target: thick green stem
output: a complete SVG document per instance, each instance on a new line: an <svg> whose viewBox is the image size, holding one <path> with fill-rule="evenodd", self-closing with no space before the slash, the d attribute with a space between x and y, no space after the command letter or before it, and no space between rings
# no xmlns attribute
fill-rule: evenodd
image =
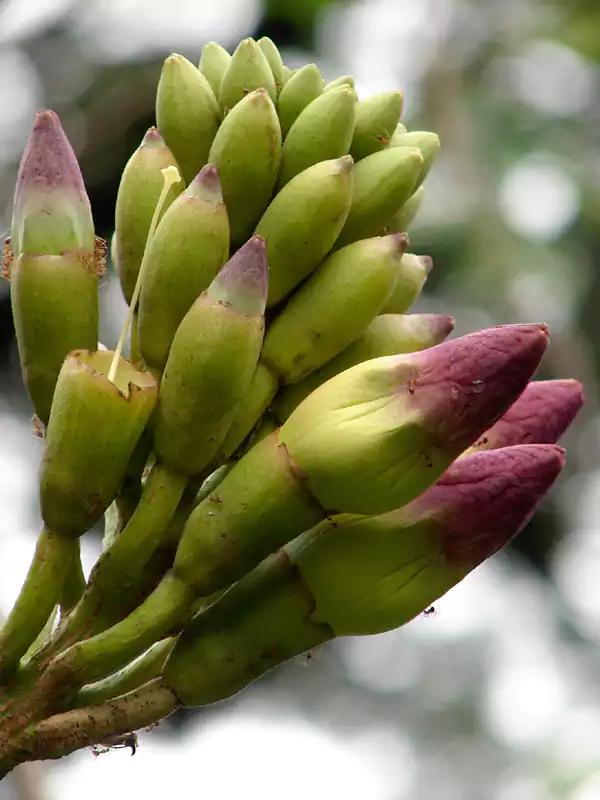
<svg viewBox="0 0 600 800"><path fill-rule="evenodd" d="M44 527L38 539L32 562L19 596L0 633L0 674L4 683L18 666L19 661L45 625L54 607L60 600L65 580L74 559L79 557L79 544L77 539L57 534Z"/></svg>
<svg viewBox="0 0 600 800"><path fill-rule="evenodd" d="M110 736L136 730L153 724L175 711L179 704L177 697L168 687L156 679L136 691L101 705L85 707L54 715L24 730L5 750L0 759L0 780L18 764L28 761L60 758L81 748L101 742Z"/></svg>
<svg viewBox="0 0 600 800"><path fill-rule="evenodd" d="M99 559L90 576L88 586L81 600L52 644L52 652L55 653L83 637L89 637L117 622L138 605L140 593L144 588L144 569L158 548L162 545L169 528L169 524L184 492L187 480L185 476L173 473L157 462L146 482L141 500L135 512L121 533Z"/></svg>
<svg viewBox="0 0 600 800"><path fill-rule="evenodd" d="M82 687L72 704L73 708L89 705L98 705L109 700L137 689L144 684L158 677L167 658L171 652L176 640L172 638L167 638L155 644L143 654L119 671L100 681Z"/></svg>
<svg viewBox="0 0 600 800"><path fill-rule="evenodd" d="M60 607L62 616L66 616L77 604L81 598L86 586L86 582L82 567L79 540L75 542L76 549L65 578L60 597Z"/></svg>

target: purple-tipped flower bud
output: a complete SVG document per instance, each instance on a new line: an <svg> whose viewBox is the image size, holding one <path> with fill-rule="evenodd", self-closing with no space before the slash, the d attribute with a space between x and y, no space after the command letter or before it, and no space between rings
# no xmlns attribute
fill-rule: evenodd
<svg viewBox="0 0 600 800"><path fill-rule="evenodd" d="M213 299L233 306L239 311L251 316L262 316L265 310L268 288L268 268L265 239L260 236L255 235L244 244L232 257L218 274L208 288L207 294Z"/></svg>
<svg viewBox="0 0 600 800"><path fill-rule="evenodd" d="M384 357L360 364L336 376L316 390L298 406L280 430L279 438L296 467L306 476L306 484L324 508L364 514L380 513L408 502L441 476L451 462L506 411L524 389L544 354L548 341L548 331L544 325L532 324L497 327L451 340L419 353Z"/></svg>
<svg viewBox="0 0 600 800"><path fill-rule="evenodd" d="M317 605L312 620L330 625L337 636L373 634L398 627L420 613L482 562L506 545L526 524L564 466L564 451L555 445L521 445L475 454L457 461L435 485L405 507L374 518L351 518L329 527L316 528L285 548L298 570Z"/></svg>
<svg viewBox="0 0 600 800"><path fill-rule="evenodd" d="M556 443L570 425L583 404L584 398L581 384L574 379L560 380L536 381L529 383L524 392L509 409L467 452L492 449L520 444L535 443Z"/></svg>
<svg viewBox="0 0 600 800"><path fill-rule="evenodd" d="M66 251L79 250L93 251L95 243L94 228L90 205L77 159L60 123L58 116L52 111L44 110L36 114L35 122L20 164L14 198L11 240L12 250L15 258L24 253L34 255L60 255Z"/></svg>

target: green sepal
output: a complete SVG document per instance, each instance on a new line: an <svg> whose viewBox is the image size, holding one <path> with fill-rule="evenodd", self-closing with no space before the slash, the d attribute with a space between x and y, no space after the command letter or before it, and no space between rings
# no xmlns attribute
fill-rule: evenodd
<svg viewBox="0 0 600 800"><path fill-rule="evenodd" d="M403 106L403 93L396 90L378 94L360 101L356 108L356 126L350 149L350 153L356 161L381 150L388 146L396 128Z"/></svg>
<svg viewBox="0 0 600 800"><path fill-rule="evenodd" d="M368 239L353 243L327 257L292 297L281 313L271 324L264 343L262 358L273 373L279 376L283 383L294 383L322 366L360 336L374 318L382 309L395 286L400 272L406 239L401 233L391 236Z"/></svg>
<svg viewBox="0 0 600 800"><path fill-rule="evenodd" d="M362 335L334 358L299 382L281 388L271 404L272 409L280 423L284 422L298 405L314 390L331 378L349 368L365 361L383 356L419 351L440 343L452 332L454 320L447 316L427 314L384 314L376 317Z"/></svg>
<svg viewBox="0 0 600 800"><path fill-rule="evenodd" d="M72 252L61 255L23 255L13 261L11 268L11 302L21 368L25 384L37 415L44 424L48 422L57 378L67 353L76 349L96 349L98 337L98 283L93 254Z"/></svg>
<svg viewBox="0 0 600 800"><path fill-rule="evenodd" d="M165 60L158 85L156 100L156 117L158 128L175 157L186 184L190 182L207 162L209 150L216 134L221 120L221 115L217 100L209 82L205 77L190 61L178 54L173 54Z"/></svg>
<svg viewBox="0 0 600 800"><path fill-rule="evenodd" d="M281 91L277 100L277 109L280 121L282 134L284 139L295 121L300 114L310 103L321 95L323 84L322 76L315 64L308 64L292 74Z"/></svg>
<svg viewBox="0 0 600 800"><path fill-rule="evenodd" d="M274 105L265 89L258 89L245 96L229 113L220 127L211 147L209 160L218 169L229 220L232 241L237 247L249 238L271 199L281 161L281 133L278 116Z"/></svg>
<svg viewBox="0 0 600 800"><path fill-rule="evenodd" d="M219 103L224 115L228 114L245 95L259 88L265 89L272 101L276 101L277 94L274 77L269 61L256 41L251 38L246 38L239 44L234 52L230 63L222 79L219 96Z"/></svg>
<svg viewBox="0 0 600 800"><path fill-rule="evenodd" d="M218 175L214 167L208 164L167 210L148 245L138 313L138 334L141 353L148 365L160 371L164 368L175 333L183 318L201 292L205 290L227 260L229 253L229 224Z"/></svg>
<svg viewBox="0 0 600 800"><path fill-rule="evenodd" d="M323 519L325 512L306 489L303 477L289 458L285 448L278 441L275 433L260 442L238 461L213 493L196 507L186 522L174 561L173 573L180 581L193 588L197 596L207 596L232 584L256 566L271 553L306 529Z"/></svg>
<svg viewBox="0 0 600 800"><path fill-rule="evenodd" d="M115 213L115 231L111 244L111 256L116 267L125 299L129 304L131 300L144 251L151 221L164 184L162 169L177 165L174 157L156 128L150 128L138 148L130 158L123 172L117 195ZM163 214L184 188L181 181L171 186L163 204L161 214Z"/></svg>
<svg viewBox="0 0 600 800"><path fill-rule="evenodd" d="M137 370L127 361L120 359L114 383L107 377L113 357L113 352L76 350L68 355L59 374L46 435L40 480L40 499L42 516L49 529L61 534L78 537L98 521L117 493L133 451L155 407L158 392L156 381L150 374Z"/></svg>
<svg viewBox="0 0 600 800"><path fill-rule="evenodd" d="M283 145L281 167L278 179L278 188L283 187L288 181L307 168L319 162L342 157L347 154L353 137L355 121L355 109L358 98L354 90L347 86L340 86L330 92L321 95L304 108L290 128Z"/></svg>
<svg viewBox="0 0 600 800"><path fill-rule="evenodd" d="M415 148L398 148L386 149L368 156L357 163L354 168L354 191L352 203L345 225L336 243L337 248L358 240L377 235L400 206L408 200L419 177L422 166L422 158L419 150Z"/></svg>
<svg viewBox="0 0 600 800"><path fill-rule="evenodd" d="M216 42L209 42L203 47L198 68L208 81L214 93L216 99L218 97L222 80L231 60L231 54Z"/></svg>
<svg viewBox="0 0 600 800"><path fill-rule="evenodd" d="M268 307L278 303L309 275L332 247L344 225L351 205L353 191L352 160L349 155L339 159L324 161L305 170L290 181L275 197L266 210L254 232L266 238L269 267L269 292Z"/></svg>
<svg viewBox="0 0 600 800"><path fill-rule="evenodd" d="M389 297L383 309L384 314L403 314L409 309L420 295L433 265L432 259L427 256L420 256L406 252L402 258L396 284Z"/></svg>

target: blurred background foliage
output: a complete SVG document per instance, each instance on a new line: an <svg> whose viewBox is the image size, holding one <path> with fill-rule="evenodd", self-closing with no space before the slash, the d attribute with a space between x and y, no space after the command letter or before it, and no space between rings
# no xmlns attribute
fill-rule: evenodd
<svg viewBox="0 0 600 800"><path fill-rule="evenodd" d="M405 93L405 125L439 132L443 153L427 181L425 205L410 231L412 251L433 256L435 267L417 309L455 315L458 334L499 323L545 320L551 328L552 344L540 377L576 377L584 382L588 405L567 438L570 466L548 502L508 552L491 560L438 604L436 615L384 636L337 642L304 666L298 661L271 675L241 697L221 707L180 714L151 737L125 773L122 754L111 756L90 773L91 759L78 755L49 770L43 797L100 796L129 780L138 795L162 797L161 773L187 748L177 769L182 781L196 758L203 762L203 784L211 797L319 798L525 800L600 798L600 532L599 412L600 336L600 6L592 0L503 0L340 0L168 0L6 0L0 4L0 226L8 230L16 167L37 107L56 109L80 157L100 236L110 237L119 173L153 120L153 101L162 59L174 50L197 62L202 44L215 39L231 50L245 35L273 37L291 68L314 61L327 79L353 73L361 97L399 86ZM0 488L0 547L6 604L17 594L38 527L34 471L40 448L29 432L29 407L20 382L6 283L0 286ZM102 286L104 343L113 345L124 309L113 277ZM27 789L24 775L0 787L0 799ZM39 773L29 788L41 789ZM292 770L294 781L281 791Z"/></svg>

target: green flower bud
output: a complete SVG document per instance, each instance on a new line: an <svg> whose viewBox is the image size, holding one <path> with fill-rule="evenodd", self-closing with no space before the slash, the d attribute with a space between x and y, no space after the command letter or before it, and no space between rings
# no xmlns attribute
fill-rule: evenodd
<svg viewBox="0 0 600 800"><path fill-rule="evenodd" d="M165 60L158 85L156 101L156 118L158 127L166 143L173 153L186 183L190 183L200 170L207 162L209 150L219 127L221 116L217 101L210 84L203 74L190 62L181 55L173 54Z"/></svg>
<svg viewBox="0 0 600 800"><path fill-rule="evenodd" d="M215 42L209 42L203 47L199 66L199 70L207 79L216 97L218 97L222 80L225 73L231 61L231 55L219 44Z"/></svg>
<svg viewBox="0 0 600 800"><path fill-rule="evenodd" d="M422 184L388 221L385 227L385 232L391 233L395 232L397 233L406 232L416 217L421 207L424 196L425 188Z"/></svg>
<svg viewBox="0 0 600 800"><path fill-rule="evenodd" d="M94 228L90 205L77 159L61 126L59 118L53 111L46 110L36 113L34 125L21 160L15 190L11 234L11 248L15 259L22 254L35 255L57 255L71 251L93 252L95 245Z"/></svg>
<svg viewBox="0 0 600 800"><path fill-rule="evenodd" d="M398 280L384 307L384 313L403 314L412 306L421 293L433 265L432 259L427 256L419 256L405 252L398 273Z"/></svg>
<svg viewBox="0 0 600 800"><path fill-rule="evenodd" d="M352 343L334 358L299 382L281 388L273 402L272 407L278 419L283 423L297 406L314 390L331 378L349 368L365 361L383 356L419 351L439 344L452 332L454 325L453 317L431 314L385 314L376 317L359 339Z"/></svg>
<svg viewBox="0 0 600 800"><path fill-rule="evenodd" d="M183 318L202 291L205 290L227 260L229 252L229 224L217 170L208 164L167 210L148 245L140 298L138 332L141 353L148 364L161 372L165 365L173 338Z"/></svg>
<svg viewBox="0 0 600 800"><path fill-rule="evenodd" d="M315 391L298 406L279 431L279 438L297 467L306 476L307 486L324 508L362 514L382 513L409 501L439 477L454 459L509 408L525 387L547 347L548 333L543 325L508 325L479 332L448 341L419 353L378 358L358 365L333 378Z"/></svg>
<svg viewBox="0 0 600 800"><path fill-rule="evenodd" d="M92 350L96 348L98 337L98 284L93 255L88 252L68 252L62 255L22 255L11 264L11 301L20 362L25 385L37 415L44 424L48 422L57 379L65 358L70 351L82 348Z"/></svg>
<svg viewBox="0 0 600 800"><path fill-rule="evenodd" d="M361 239L377 235L394 213L411 196L422 167L422 158L419 150L415 148L388 148L364 158L354 166L354 192L351 207L344 227L336 243L337 248Z"/></svg>
<svg viewBox="0 0 600 800"><path fill-rule="evenodd" d="M481 563L508 543L523 527L564 466L564 451L554 445L523 445L474 455L457 461L436 484L407 506L378 517L345 519L320 526L286 547L287 554L298 570L316 604L311 620L331 626L336 636L382 633L404 624L420 613Z"/></svg>
<svg viewBox="0 0 600 800"><path fill-rule="evenodd" d="M273 41L268 37L263 37L256 42L265 56L270 66L274 79L278 93L284 84L284 65L279 50Z"/></svg>
<svg viewBox="0 0 600 800"><path fill-rule="evenodd" d="M347 86L341 86L313 100L299 115L289 130L283 146L281 167L277 186L282 187L292 178L304 170L318 162L341 157L348 152L354 130L355 118L355 107L358 99L354 90Z"/></svg>
<svg viewBox="0 0 600 800"><path fill-rule="evenodd" d="M163 376L154 427L155 449L158 456L171 469L184 474L197 474L210 463L227 433L235 406L244 396L256 367L262 343L267 285L267 267L264 240L254 236L230 259L205 292L198 298L184 318L175 335Z"/></svg>
<svg viewBox="0 0 600 800"><path fill-rule="evenodd" d="M80 350L68 354L59 375L46 434L46 445L41 467L41 511L46 527L62 535L79 536L97 522L114 498L121 484L131 456L156 404L157 384L150 374L139 371L122 358L119 362L114 384L107 377L113 356L111 351L91 352Z"/></svg>
<svg viewBox="0 0 600 800"><path fill-rule="evenodd" d="M315 64L308 64L292 74L281 91L277 101L277 109L280 120L282 135L284 139L294 122L300 114L310 103L321 95L323 83L321 74Z"/></svg>
<svg viewBox="0 0 600 800"><path fill-rule="evenodd" d="M259 363L242 401L236 407L231 425L220 451L222 457L229 458L235 453L260 419L275 395L278 387L278 380L263 363Z"/></svg>
<svg viewBox="0 0 600 800"><path fill-rule="evenodd" d="M174 157L156 128L150 128L144 137L141 144L129 160L122 175L116 200L115 219L115 232L111 246L111 254L118 273L123 293L127 303L131 300L144 251L151 221L164 184L162 170L172 166L177 166ZM163 205L163 213L183 189L183 184L179 182L172 185Z"/></svg>
<svg viewBox="0 0 600 800"><path fill-rule="evenodd" d="M432 132L426 131L411 131L400 136L397 132L393 138L392 146L411 147L415 147L419 149L422 155L423 163L420 176L415 188L417 188L422 184L430 170L440 150L440 141L438 135Z"/></svg>
<svg viewBox="0 0 600 800"><path fill-rule="evenodd" d="M269 292L268 307L278 303L309 275L332 247L345 223L352 200L353 185L351 156L345 156L339 159L321 162L309 168L292 179L274 198L258 224L255 232L266 239L269 264Z"/></svg>
<svg viewBox="0 0 600 800"><path fill-rule="evenodd" d="M282 75L283 75L283 82L282 87L285 86L294 73L295 71L291 69L287 66L284 63Z"/></svg>
<svg viewBox="0 0 600 800"><path fill-rule="evenodd" d="M328 92L332 90L341 86L347 86L353 89L355 88L355 80L353 76L349 75L343 75L334 79L325 85L322 92Z"/></svg>
<svg viewBox="0 0 600 800"><path fill-rule="evenodd" d="M254 39L248 37L240 43L233 54L232 59L223 78L220 89L219 98L220 107L225 115L247 94L257 89L264 88L274 103L277 95L274 76L268 60L260 47Z"/></svg>
<svg viewBox="0 0 600 800"><path fill-rule="evenodd" d="M360 101L356 108L356 127L349 154L357 161L388 146L396 128L403 106L403 94L399 91L390 91L375 95Z"/></svg>
<svg viewBox="0 0 600 800"><path fill-rule="evenodd" d="M209 159L219 171L230 225L232 242L239 246L248 239L271 200L281 161L281 131L275 107L265 89L259 89L246 95L229 113L220 127L211 147Z"/></svg>
<svg viewBox="0 0 600 800"><path fill-rule="evenodd" d="M281 313L271 324L263 346L262 361L285 383L294 383L329 361L360 335L384 306L399 276L406 239L402 234L363 240L354 243L328 256L292 297Z"/></svg>
<svg viewBox="0 0 600 800"><path fill-rule="evenodd" d="M482 450L502 448L522 444L548 444L557 442L569 426L583 405L584 399L581 384L575 380L531 381L522 394L508 410L465 454Z"/></svg>

